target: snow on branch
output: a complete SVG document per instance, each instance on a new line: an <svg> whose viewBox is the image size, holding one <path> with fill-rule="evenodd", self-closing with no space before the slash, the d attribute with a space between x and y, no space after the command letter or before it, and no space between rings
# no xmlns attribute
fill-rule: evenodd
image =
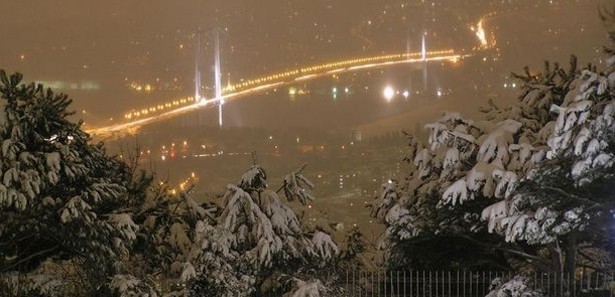
<svg viewBox="0 0 615 297"><path fill-rule="evenodd" d="M299 200L305 206L309 201L313 201L314 197L307 191L314 188L314 184L303 175L302 176L302 171L306 168L307 164L304 164L297 170L285 176L282 188L286 197L289 201L293 201L295 199Z"/></svg>

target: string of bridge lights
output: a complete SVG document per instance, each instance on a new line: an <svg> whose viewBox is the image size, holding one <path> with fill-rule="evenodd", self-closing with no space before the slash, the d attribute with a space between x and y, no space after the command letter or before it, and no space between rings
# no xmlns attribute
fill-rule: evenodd
<svg viewBox="0 0 615 297"><path fill-rule="evenodd" d="M382 62L403 60L422 57L423 52L415 52L413 53L406 53L383 55L369 57L357 58L311 66L268 75L243 81L236 84L230 84L222 89L223 93L240 91L248 88L260 85L293 79L298 81L316 74L331 70L339 69L341 67L348 67L357 66L370 63L382 63ZM149 116L172 109L184 106L191 104L198 103L199 100L192 96L177 99L167 102L135 110L134 109L124 114L124 119L129 120L137 119L144 116ZM446 50L431 51L424 53L428 56L449 55L454 54L454 50L448 49Z"/></svg>

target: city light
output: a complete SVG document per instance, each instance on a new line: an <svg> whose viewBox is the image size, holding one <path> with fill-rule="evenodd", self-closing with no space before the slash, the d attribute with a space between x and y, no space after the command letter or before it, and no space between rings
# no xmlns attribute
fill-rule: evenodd
<svg viewBox="0 0 615 297"><path fill-rule="evenodd" d="M395 91L392 86L386 86L383 91L383 95L385 99L390 103L395 95Z"/></svg>
<svg viewBox="0 0 615 297"><path fill-rule="evenodd" d="M479 40L481 47L482 48L487 48L490 46L488 41L487 39L486 32L484 28L484 20L480 19L476 26L472 26L470 29L474 32L476 36Z"/></svg>

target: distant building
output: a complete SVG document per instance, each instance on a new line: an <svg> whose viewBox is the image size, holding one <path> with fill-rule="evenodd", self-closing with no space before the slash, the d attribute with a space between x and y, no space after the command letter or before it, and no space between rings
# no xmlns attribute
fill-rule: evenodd
<svg viewBox="0 0 615 297"><path fill-rule="evenodd" d="M352 133L351 137L353 141L357 142L361 142L362 140L362 134L360 130L353 130Z"/></svg>

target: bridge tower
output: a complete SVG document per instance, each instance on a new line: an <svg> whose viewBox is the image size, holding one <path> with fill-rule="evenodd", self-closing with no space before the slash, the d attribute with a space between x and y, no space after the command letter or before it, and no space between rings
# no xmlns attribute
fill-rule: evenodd
<svg viewBox="0 0 615 297"><path fill-rule="evenodd" d="M200 68L201 60L200 62L201 52L201 47L200 36L201 32L198 28L196 33L195 56L195 73L194 71L195 78L194 76L195 84L195 92L194 99L195 103L197 103L204 98L201 97L202 84L202 80Z"/></svg>
<svg viewBox="0 0 615 297"><path fill-rule="evenodd" d="M214 71L215 87L215 97L218 102L219 123L219 127L223 127L223 120L222 107L224 103L224 99L222 97L221 71L220 49L219 31L216 29L214 33L215 59Z"/></svg>
<svg viewBox="0 0 615 297"><path fill-rule="evenodd" d="M426 53L426 39L425 34L427 33L423 33L422 35L422 39L421 44L422 45L421 49L421 53L422 61L426 62L425 61L427 60Z"/></svg>
<svg viewBox="0 0 615 297"><path fill-rule="evenodd" d="M421 46L421 56L423 63L423 91L427 91L427 53L426 36L427 32L424 32L420 35L422 35Z"/></svg>

